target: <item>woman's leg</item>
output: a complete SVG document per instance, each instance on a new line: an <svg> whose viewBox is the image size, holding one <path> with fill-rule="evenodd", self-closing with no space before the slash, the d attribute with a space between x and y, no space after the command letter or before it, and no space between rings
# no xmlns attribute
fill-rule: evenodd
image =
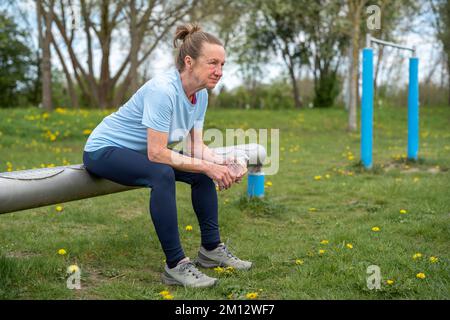
<svg viewBox="0 0 450 320"><path fill-rule="evenodd" d="M197 216L201 232L201 243L204 248L208 250L212 250L216 248L221 241L220 237L218 219L218 204L216 188L213 180L204 174L184 172L175 169L175 180L185 182L191 185L191 197L194 210Z"/></svg>
<svg viewBox="0 0 450 320"><path fill-rule="evenodd" d="M174 267L177 263L185 257L179 238L176 202L175 174L173 168L168 165L152 162L145 155L129 149L113 147L108 147L89 153L85 152L83 156L84 165L88 171L98 176L111 180L120 184L132 186L146 186L151 188L150 207L150 211L151 217L164 252L166 256L166 262L170 268Z"/></svg>

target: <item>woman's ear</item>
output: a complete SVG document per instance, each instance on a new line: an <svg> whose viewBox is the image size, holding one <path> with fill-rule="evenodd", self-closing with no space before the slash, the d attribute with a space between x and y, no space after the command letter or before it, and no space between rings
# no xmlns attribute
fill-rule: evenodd
<svg viewBox="0 0 450 320"><path fill-rule="evenodd" d="M185 65L188 71L192 71L193 61L192 57L191 57L187 55L184 59Z"/></svg>

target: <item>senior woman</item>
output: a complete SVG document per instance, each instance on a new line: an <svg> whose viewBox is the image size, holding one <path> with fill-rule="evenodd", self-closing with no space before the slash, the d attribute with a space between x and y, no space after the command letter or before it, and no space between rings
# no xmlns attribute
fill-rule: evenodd
<svg viewBox="0 0 450 320"><path fill-rule="evenodd" d="M176 59L176 67L148 81L117 111L106 117L95 129L89 137L84 149L83 160L86 169L93 174L127 186L145 186L151 188L150 205L150 213L157 234L166 258L166 263L162 277L163 283L195 287L208 287L214 285L218 280L201 272L185 254L180 243L178 228L175 187L175 181L182 181L191 185L192 204L198 220L201 232L201 244L196 261L198 265L208 268L219 266L231 267L241 270L249 269L253 263L236 258L220 239L218 219L218 202L215 182L222 189L229 189L234 182L239 181L244 173L237 175L229 166L230 160L217 155L203 143L202 130L208 99L207 89L213 89L222 77L222 69L225 62L225 51L222 43L214 36L201 30L198 25L189 24L177 27L174 40L174 47L179 49ZM171 150L168 145L187 138L190 146L185 154Z"/></svg>

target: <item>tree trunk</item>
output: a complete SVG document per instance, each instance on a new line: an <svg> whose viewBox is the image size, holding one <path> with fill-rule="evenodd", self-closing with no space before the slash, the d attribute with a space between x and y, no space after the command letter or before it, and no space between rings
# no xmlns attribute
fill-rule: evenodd
<svg viewBox="0 0 450 320"><path fill-rule="evenodd" d="M103 110L107 108L111 102L109 98L113 95L110 89L114 89L109 86L111 77L110 76L110 72L109 63L111 42L112 24L109 20L109 6L110 4L108 0L104 0L101 5L101 24L99 41L100 41L102 53L99 89L98 93L99 99L99 107Z"/></svg>
<svg viewBox="0 0 450 320"><path fill-rule="evenodd" d="M72 77L68 69L61 52L60 52L59 48L53 40L53 45L62 65L64 74L65 74L69 93L71 102L71 107L77 109L79 109L79 103L77 94L75 91L73 82Z"/></svg>
<svg viewBox="0 0 450 320"><path fill-rule="evenodd" d="M447 56L447 68L448 82L447 87L448 85L448 106L450 106L450 53L448 53Z"/></svg>
<svg viewBox="0 0 450 320"><path fill-rule="evenodd" d="M358 75L359 73L359 53L360 31L360 27L361 13L362 3L358 1L354 1L350 6L350 15L352 23L352 30L351 34L352 44L352 61L350 89L351 90L350 99L349 111L348 126L348 130L353 132L357 130L357 110L359 91Z"/></svg>
<svg viewBox="0 0 450 320"><path fill-rule="evenodd" d="M348 55L348 70L346 78L346 82L345 103L345 108L348 112L350 110L350 106L352 97L352 89L351 91L352 83L352 79L351 81L353 66L353 52L352 45L350 44L347 55Z"/></svg>
<svg viewBox="0 0 450 320"><path fill-rule="evenodd" d="M51 48L50 50L51 39L52 11L46 12L43 7L42 1L38 0L36 3L37 7L37 14L39 34L39 42L41 50L42 57L41 61L42 83L42 105L45 110L50 111L53 109L52 100L52 84L51 61ZM45 29L44 33L42 22L42 17L44 19ZM53 6L53 1L50 1L50 5Z"/></svg>
<svg viewBox="0 0 450 320"><path fill-rule="evenodd" d="M350 97L349 114L348 131L357 131L357 115L358 95L358 91L359 85L358 81L359 63L359 19L354 19L358 21L357 22L357 26L353 28L352 43L352 61L350 87Z"/></svg>
<svg viewBox="0 0 450 320"><path fill-rule="evenodd" d="M295 70L294 72L293 67L289 67L289 73L291 80L292 87L294 100L294 105L296 109L300 109L302 106L302 102L300 96L297 80L295 74Z"/></svg>
<svg viewBox="0 0 450 320"><path fill-rule="evenodd" d="M130 60L130 90L133 92L137 91L139 87L138 70L138 64L139 42L140 44L137 22L137 13L135 0L130 0L130 33L131 37Z"/></svg>
<svg viewBox="0 0 450 320"><path fill-rule="evenodd" d="M377 83L379 72L381 68L381 65L383 57L384 50L384 46L380 46L379 49L378 53L378 57L375 69L374 76L374 97L376 97L377 93L378 86Z"/></svg>

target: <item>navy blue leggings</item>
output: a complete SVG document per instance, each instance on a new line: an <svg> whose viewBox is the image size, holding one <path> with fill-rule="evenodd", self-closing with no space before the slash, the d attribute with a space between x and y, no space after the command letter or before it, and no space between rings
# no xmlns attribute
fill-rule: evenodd
<svg viewBox="0 0 450 320"><path fill-rule="evenodd" d="M170 268L175 266L177 262L185 257L179 238L176 202L176 192L175 181L181 181L191 185L191 195L193 207L199 222L201 233L201 244L207 249L216 247L220 242L218 222L218 205L217 194L214 182L207 175L180 171L168 165L150 161L146 155L126 148L106 147L93 152L84 152L83 161L86 168L90 173L123 185L132 186L145 186L151 188L150 205L150 214L163 250L166 256L166 261Z"/></svg>

